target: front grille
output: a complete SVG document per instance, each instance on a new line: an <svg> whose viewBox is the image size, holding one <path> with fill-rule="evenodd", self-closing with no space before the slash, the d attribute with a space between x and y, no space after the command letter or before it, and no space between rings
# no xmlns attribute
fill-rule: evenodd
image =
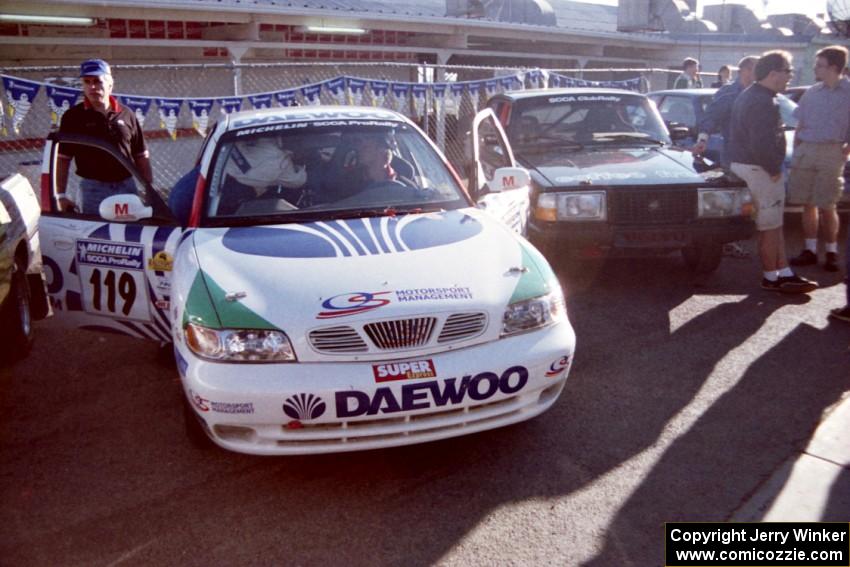
<svg viewBox="0 0 850 567"><path fill-rule="evenodd" d="M436 318L432 317L415 318L394 320L366 324L363 329L377 348L384 350L391 350L416 347L428 344L436 324Z"/></svg>
<svg viewBox="0 0 850 567"><path fill-rule="evenodd" d="M438 343L445 343L468 339L477 336L484 332L486 326L487 318L486 313L457 313L448 317L442 329L438 338Z"/></svg>
<svg viewBox="0 0 850 567"><path fill-rule="evenodd" d="M608 190L609 216L611 222L617 224L674 224L692 221L696 218L698 197L696 189L658 191L654 190L628 189Z"/></svg>
<svg viewBox="0 0 850 567"><path fill-rule="evenodd" d="M312 345L316 350L334 353L343 353L368 352L368 346L354 328L347 326L338 326L334 327L327 327L309 332L309 339Z"/></svg>

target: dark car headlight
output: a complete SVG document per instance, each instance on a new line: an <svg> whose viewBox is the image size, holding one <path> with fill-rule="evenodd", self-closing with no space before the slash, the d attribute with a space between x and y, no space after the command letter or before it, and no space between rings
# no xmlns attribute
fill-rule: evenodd
<svg viewBox="0 0 850 567"><path fill-rule="evenodd" d="M751 194L748 189L698 189L698 218L718 218L736 216L747 216L751 214L753 209Z"/></svg>

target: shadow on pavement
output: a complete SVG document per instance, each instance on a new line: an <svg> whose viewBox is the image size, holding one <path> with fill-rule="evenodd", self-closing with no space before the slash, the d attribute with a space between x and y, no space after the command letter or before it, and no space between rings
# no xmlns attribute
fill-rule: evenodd
<svg viewBox="0 0 850 567"><path fill-rule="evenodd" d="M675 521L727 521L732 512L790 457L805 449L825 408L835 403L850 386L850 377L847 372L846 336L830 328L819 330L807 325L798 325L747 368L734 387L725 392L687 431L675 440L622 508L609 528L604 549L588 565L608 566L621 563L624 554L635 564L663 564L663 523Z"/></svg>

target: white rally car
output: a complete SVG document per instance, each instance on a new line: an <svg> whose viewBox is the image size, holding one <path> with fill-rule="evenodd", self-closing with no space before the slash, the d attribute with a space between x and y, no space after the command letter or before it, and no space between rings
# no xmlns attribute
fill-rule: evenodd
<svg viewBox="0 0 850 567"><path fill-rule="evenodd" d="M198 180L184 201L190 205L183 228L153 189L137 179L138 195L111 196L100 204L100 216L56 212L54 168L59 145L66 156L79 150L107 152L132 173L132 166L98 142L83 137L51 135L45 148L43 202L49 205L40 224L49 293L58 316L80 327L117 332L172 343L185 395L187 432L193 440L213 441L224 449L255 454L304 454L368 449L430 441L493 428L533 418L554 404L567 380L575 343L559 283L545 259L520 236L528 206L528 173L517 166L497 119L488 109L475 118L470 146L469 191L439 151L415 125L395 112L369 108L315 107L242 112L223 118L208 136L201 151Z"/></svg>

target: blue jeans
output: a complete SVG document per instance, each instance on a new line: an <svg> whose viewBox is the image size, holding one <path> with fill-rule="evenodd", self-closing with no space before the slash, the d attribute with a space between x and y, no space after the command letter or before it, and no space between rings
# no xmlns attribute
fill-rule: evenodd
<svg viewBox="0 0 850 567"><path fill-rule="evenodd" d="M81 210L82 214L99 216L99 207L101 202L108 197L119 194L136 194L137 190L135 182L132 176L121 181L115 182L107 182L86 178L82 178L80 184L80 197L82 201Z"/></svg>

